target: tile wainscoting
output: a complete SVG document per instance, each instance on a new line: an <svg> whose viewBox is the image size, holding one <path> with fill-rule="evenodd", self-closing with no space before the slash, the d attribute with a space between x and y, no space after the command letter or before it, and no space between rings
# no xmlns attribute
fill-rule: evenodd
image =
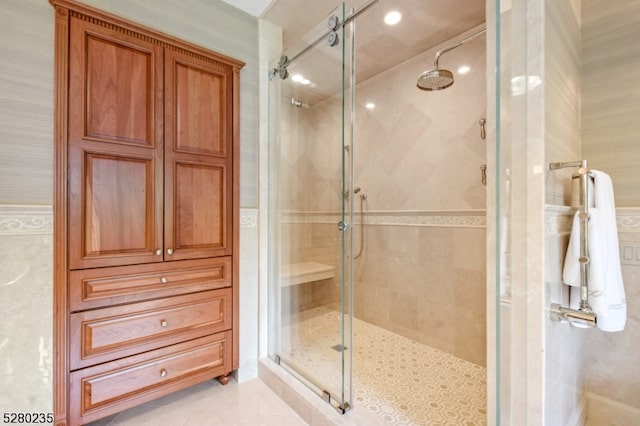
<svg viewBox="0 0 640 426"><path fill-rule="evenodd" d="M364 225L413 226L452 227L482 228L486 226L485 210L473 209L475 210L446 210L424 211L365 211L364 220ZM282 211L282 223L303 223L336 224L340 221L341 213L337 212L318 212ZM353 214L354 224L360 224L360 213L354 210Z"/></svg>
<svg viewBox="0 0 640 426"><path fill-rule="evenodd" d="M51 206L9 205L0 205L0 302L3 319L0 325L0 380L3 384L0 390L3 412L52 412L52 328L53 306L52 292L53 256L53 216Z"/></svg>
<svg viewBox="0 0 640 426"><path fill-rule="evenodd" d="M53 388L52 378L53 256L53 210L51 206L33 205L0 205L0 309L3 313L3 320L0 324L0 382L4 383L0 390L0 400L4 412L51 412ZM240 382L257 377L258 301L258 209L241 209L240 215L241 265L240 271L242 308L240 313L241 333L241 347L240 368L237 375Z"/></svg>
<svg viewBox="0 0 640 426"><path fill-rule="evenodd" d="M546 370L548 415L557 419L589 419L594 424L605 419L613 424L629 424L629 418L640 424L640 396L636 391L637 384L629 377L640 377L640 365L634 361L640 348L640 266L623 262L622 269L628 308L627 324L624 331L616 333L607 333L597 329L582 330L547 320L545 325L546 339ZM547 204L545 220L546 251L545 256L547 292L547 302L563 302L565 297L560 289L563 263L575 208ZM640 244L640 208L626 207L617 209L617 227L621 246L627 243Z"/></svg>

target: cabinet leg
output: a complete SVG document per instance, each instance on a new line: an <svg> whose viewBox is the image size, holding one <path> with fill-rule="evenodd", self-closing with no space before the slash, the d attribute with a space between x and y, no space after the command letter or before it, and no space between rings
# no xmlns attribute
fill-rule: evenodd
<svg viewBox="0 0 640 426"><path fill-rule="evenodd" d="M219 376L215 379L217 380L223 385L227 385L231 377L231 373L228 373L228 374L220 376Z"/></svg>

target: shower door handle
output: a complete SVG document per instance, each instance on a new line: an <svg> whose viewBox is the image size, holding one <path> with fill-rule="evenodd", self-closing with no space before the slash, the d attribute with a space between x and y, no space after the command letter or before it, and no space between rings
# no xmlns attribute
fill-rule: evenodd
<svg viewBox="0 0 640 426"><path fill-rule="evenodd" d="M345 232L348 230L349 226L349 224L343 221L341 221L338 223L338 227L339 231L344 232Z"/></svg>

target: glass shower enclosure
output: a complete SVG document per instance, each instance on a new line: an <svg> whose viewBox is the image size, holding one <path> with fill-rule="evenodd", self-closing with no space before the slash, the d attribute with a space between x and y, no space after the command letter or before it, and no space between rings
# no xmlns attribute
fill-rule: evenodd
<svg viewBox="0 0 640 426"><path fill-rule="evenodd" d="M352 320L351 233L353 192L351 175L352 127L351 105L353 34L351 24L345 24L346 8L343 3L322 20L296 44L270 63L269 115L269 356L317 393L340 412L348 411L351 401L351 326Z"/></svg>

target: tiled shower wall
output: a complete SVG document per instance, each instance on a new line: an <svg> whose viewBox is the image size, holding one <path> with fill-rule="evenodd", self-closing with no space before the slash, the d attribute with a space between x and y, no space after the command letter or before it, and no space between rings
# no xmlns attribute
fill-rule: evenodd
<svg viewBox="0 0 640 426"><path fill-rule="evenodd" d="M481 37L449 53L440 60L441 66L455 72L462 65L470 65L471 71L465 75L456 74L456 83L442 92L425 92L415 88L418 75L431 66L436 51L451 43L444 43L359 84L356 89L355 141L349 153L355 154L354 186L361 187L366 197L363 255L354 261L354 307L356 317L481 365L485 365L486 331L485 188L482 183L480 167L486 163L486 142L480 138L479 120L485 117L486 106L485 61L485 39ZM342 200L341 187L340 104L335 96L303 108L294 108L288 99L283 100L280 107L285 126L281 135L280 182L281 205L284 211L281 231L284 243L283 264L310 260L338 266L340 251L337 214ZM354 219L353 237L354 253L360 248L360 197L352 194ZM330 286L337 296L340 287L335 280ZM376 103L374 109L364 108L368 102ZM455 39L477 31L477 27Z"/></svg>
<svg viewBox="0 0 640 426"><path fill-rule="evenodd" d="M486 343L485 228L470 226L463 223L453 227L423 226L415 223L407 226L387 225L365 225L365 248L361 257L354 261L354 310L355 317L480 365L486 365ZM463 219L468 219L472 216L459 216Z"/></svg>

